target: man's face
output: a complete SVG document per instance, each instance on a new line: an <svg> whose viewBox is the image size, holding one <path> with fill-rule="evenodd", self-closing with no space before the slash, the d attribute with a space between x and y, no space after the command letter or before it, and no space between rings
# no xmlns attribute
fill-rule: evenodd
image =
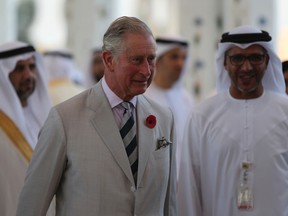
<svg viewBox="0 0 288 216"><path fill-rule="evenodd" d="M101 55L101 52L96 52L93 54L92 65L91 71L92 75L93 79L94 77L95 82L97 82L103 77L104 73L104 66Z"/></svg>
<svg viewBox="0 0 288 216"><path fill-rule="evenodd" d="M158 76L158 72L161 77L166 77L172 85L180 78L182 72L184 67L187 54L186 48L182 48L178 47L171 50L158 59L156 64L157 66L157 74Z"/></svg>
<svg viewBox="0 0 288 216"><path fill-rule="evenodd" d="M139 34L125 33L122 46L123 49L117 57L113 57L111 53L106 52L103 56L107 66L109 64L109 72L105 74L106 80L109 86L121 99L125 100L129 100L135 96L141 94L143 94L151 83L153 76L155 65L156 45L153 37L147 34Z"/></svg>
<svg viewBox="0 0 288 216"><path fill-rule="evenodd" d="M230 92L233 97L241 99L246 99L259 97L262 93L263 89L262 84L262 80L269 61L269 57L266 53L265 49L259 45L253 45L245 49L242 49L238 47L234 47L229 50L226 54L224 64L225 68L228 72L231 80ZM244 62L241 64L239 63Z"/></svg>
<svg viewBox="0 0 288 216"><path fill-rule="evenodd" d="M32 94L35 89L36 83L36 66L35 59L36 58L32 57L25 60L22 60L18 61L13 71L9 73L9 78L21 102L22 106L26 106L28 97Z"/></svg>

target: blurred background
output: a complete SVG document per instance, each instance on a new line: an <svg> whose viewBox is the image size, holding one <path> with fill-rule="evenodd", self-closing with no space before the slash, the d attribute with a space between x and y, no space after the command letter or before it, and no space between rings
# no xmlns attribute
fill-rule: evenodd
<svg viewBox="0 0 288 216"><path fill-rule="evenodd" d="M215 71L214 58L217 45L222 33L242 24L250 24L258 26L272 35L277 52L282 60L288 60L288 0L282 0L158 0L0 0L0 43L18 40L33 44L41 52L58 49L70 50L73 54L77 64L83 73L87 70L88 64L92 50L97 47L101 47L103 34L111 22L118 17L124 15L138 17L148 24L156 36L171 35L180 35L189 41L191 56L190 72L185 83L187 88L199 101L211 93L215 87Z"/></svg>

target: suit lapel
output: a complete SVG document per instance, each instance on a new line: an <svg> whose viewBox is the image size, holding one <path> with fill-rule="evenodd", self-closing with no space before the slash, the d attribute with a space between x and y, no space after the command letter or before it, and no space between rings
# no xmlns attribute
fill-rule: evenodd
<svg viewBox="0 0 288 216"><path fill-rule="evenodd" d="M110 105L105 95L100 83L95 86L95 87L91 89L88 102L88 107L95 111L95 116L91 120L93 125L109 150L125 174L131 182L134 182L129 162L124 146L124 144L120 135L119 130L116 124L113 113L110 107Z"/></svg>
<svg viewBox="0 0 288 216"><path fill-rule="evenodd" d="M154 146L153 143L155 139L154 130L156 129L151 129L147 127L145 123L146 119L149 115L155 115L155 113L151 110L150 105L146 99L142 96L138 96L137 109L137 122L138 134L137 132L138 139L139 157L138 176L137 180L138 178L137 184L139 185L143 176L151 151L155 151L154 150L150 145Z"/></svg>

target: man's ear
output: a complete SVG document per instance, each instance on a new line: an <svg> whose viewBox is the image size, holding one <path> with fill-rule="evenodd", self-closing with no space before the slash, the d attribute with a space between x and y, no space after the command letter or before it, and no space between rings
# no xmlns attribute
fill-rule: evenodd
<svg viewBox="0 0 288 216"><path fill-rule="evenodd" d="M110 70L108 71L113 71L114 69L114 59L112 53L108 51L103 51L102 53L102 57L104 65Z"/></svg>

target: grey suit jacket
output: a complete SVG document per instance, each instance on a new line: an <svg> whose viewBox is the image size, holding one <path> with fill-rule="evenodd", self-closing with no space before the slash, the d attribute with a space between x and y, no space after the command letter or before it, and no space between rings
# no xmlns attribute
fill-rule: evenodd
<svg viewBox="0 0 288 216"><path fill-rule="evenodd" d="M40 133L39 140L27 172L25 184L21 193L17 212L17 216L36 216L45 215L54 194L56 194L57 215L62 216L118 216L141 215L149 216L176 215L175 197L176 185L175 158L175 140L172 113L167 109L158 105L143 96L137 96L137 130L139 157L138 179L135 185L125 148L108 101L103 91L101 83L52 109L46 122ZM156 126L151 129L146 126L145 121L150 114L156 116L157 120ZM163 137L172 142L172 144L160 149L158 147L158 140Z"/></svg>

